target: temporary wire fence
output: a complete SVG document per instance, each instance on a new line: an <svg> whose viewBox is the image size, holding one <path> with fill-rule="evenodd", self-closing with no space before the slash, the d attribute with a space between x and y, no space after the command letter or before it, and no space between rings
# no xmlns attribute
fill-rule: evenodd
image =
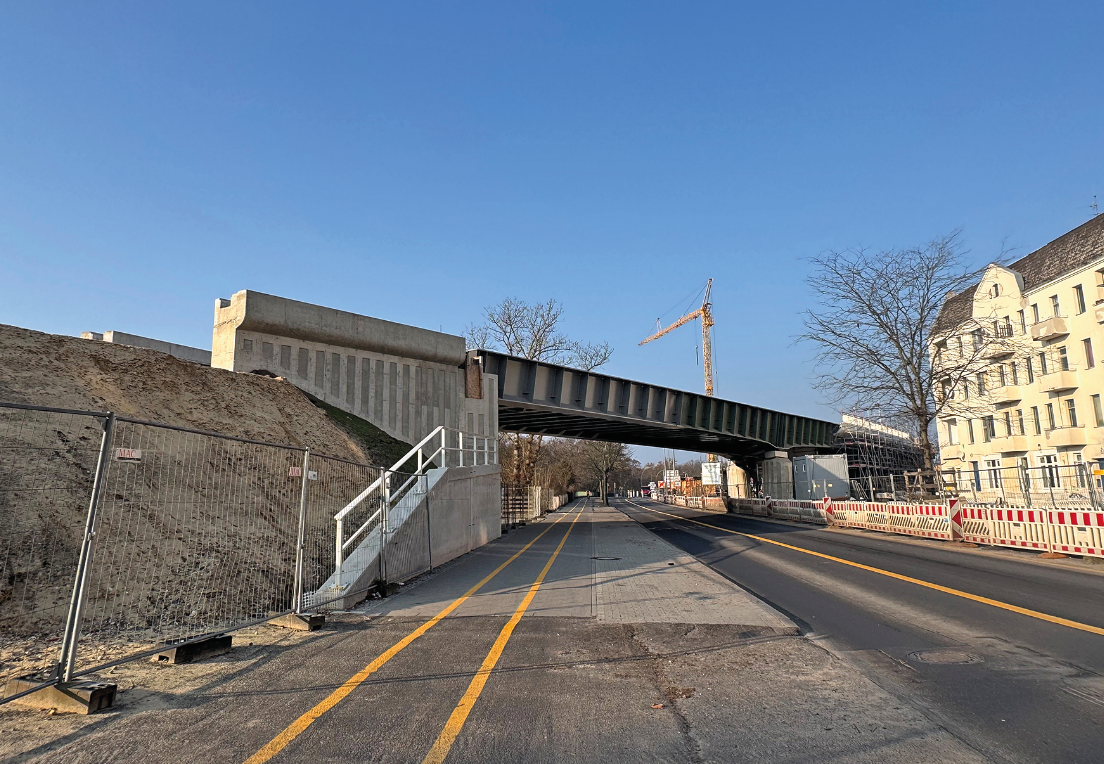
<svg viewBox="0 0 1104 764"><path fill-rule="evenodd" d="M91 495L104 442L106 415L89 412L8 404L0 406L0 688L15 677L28 678L37 687L52 684L73 601L74 576L80 556Z"/></svg>
<svg viewBox="0 0 1104 764"><path fill-rule="evenodd" d="M433 533L427 498L430 467L438 465L476 466L498 462L493 439L442 432L436 457L416 453L416 472L400 472L310 452L305 448L245 439L94 412L0 403L0 688L16 677L33 682L16 693L0 691L0 704L44 687L189 642L262 622L283 614L351 605L384 582L402 581L432 568Z"/></svg>

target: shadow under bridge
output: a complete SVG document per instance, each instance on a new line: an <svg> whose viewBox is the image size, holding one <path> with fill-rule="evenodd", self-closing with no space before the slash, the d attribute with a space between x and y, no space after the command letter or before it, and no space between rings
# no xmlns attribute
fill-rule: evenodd
<svg viewBox="0 0 1104 764"><path fill-rule="evenodd" d="M760 459L766 451L804 449L811 453L830 449L838 424L775 411L708 396L517 357L483 349L468 351L468 364L478 364L485 373L497 375L499 430L604 441L718 454L739 461Z"/></svg>

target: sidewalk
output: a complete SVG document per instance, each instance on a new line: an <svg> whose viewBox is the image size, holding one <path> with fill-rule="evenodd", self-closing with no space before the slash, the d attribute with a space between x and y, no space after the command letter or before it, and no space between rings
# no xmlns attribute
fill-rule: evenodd
<svg viewBox="0 0 1104 764"><path fill-rule="evenodd" d="M455 616L508 616L514 610L550 554L544 547L557 544L570 525L568 538L525 617L577 617L612 623L670 623L730 625L779 634L798 634L798 629L790 620L722 576L644 528L613 507L594 507L592 502L575 520L577 505L510 533L511 546L524 544L558 520L557 527L541 540L541 546L524 554L455 612ZM370 615L400 617L431 617L495 568L502 560L487 548L463 557L440 574L431 576L393 597L369 603L359 611Z"/></svg>

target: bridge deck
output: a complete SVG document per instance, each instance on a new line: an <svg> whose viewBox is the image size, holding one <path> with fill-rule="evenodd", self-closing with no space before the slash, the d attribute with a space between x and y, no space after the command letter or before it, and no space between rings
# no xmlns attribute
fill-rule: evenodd
<svg viewBox="0 0 1104 764"><path fill-rule="evenodd" d="M485 372L498 376L499 426L502 430L617 442L716 453L738 459L758 456L769 450L802 447L816 449L831 447L837 424L684 391L543 362L539 362L481 349L468 352L469 362L480 362Z"/></svg>

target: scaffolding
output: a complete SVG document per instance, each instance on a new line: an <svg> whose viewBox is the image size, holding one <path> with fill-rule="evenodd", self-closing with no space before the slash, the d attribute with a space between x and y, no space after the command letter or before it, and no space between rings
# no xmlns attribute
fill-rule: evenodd
<svg viewBox="0 0 1104 764"><path fill-rule="evenodd" d="M922 451L916 440L906 432L854 415L842 413L840 427L836 434L835 445L847 458L852 497L866 501L889 500L907 500L914 491L910 486L923 467Z"/></svg>

